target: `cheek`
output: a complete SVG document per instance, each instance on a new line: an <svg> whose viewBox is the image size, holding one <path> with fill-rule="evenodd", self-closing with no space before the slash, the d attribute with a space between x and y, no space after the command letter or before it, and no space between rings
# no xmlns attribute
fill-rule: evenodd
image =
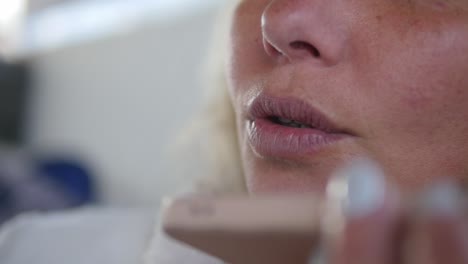
<svg viewBox="0 0 468 264"><path fill-rule="evenodd" d="M428 34L423 40L405 42L392 40L387 40L388 46L381 46L387 53L377 61L372 61L359 85L363 89L355 103L365 105L365 118L359 118L360 126L367 134L364 143L374 156L386 166L401 184L417 186L427 180L443 175L466 175L468 151L468 39L467 33L461 32L452 35L447 29L448 33Z"/></svg>
<svg viewBox="0 0 468 264"><path fill-rule="evenodd" d="M419 113L429 111L441 111L440 114L451 112L451 108L455 109L459 108L466 109L465 103L468 96L468 35L465 33L440 33L440 32L431 37L438 39L435 41L426 40L428 44L417 48L423 51L417 56L409 57L412 61L412 69L407 69L406 73L400 72L401 75L406 77L408 84L401 93L404 97L404 101L410 109Z"/></svg>
<svg viewBox="0 0 468 264"><path fill-rule="evenodd" d="M406 81L400 85L396 84L393 95L395 108L395 112L408 121L405 126L409 128L419 125L424 126L421 128L431 129L448 127L454 124L459 124L463 123L468 113L468 106L467 102L468 98L468 60L457 63L456 53L453 57L448 56L442 58L438 56L429 61L426 60L425 66L417 67L419 69L409 70L405 73L401 72L399 74L401 78L405 77Z"/></svg>
<svg viewBox="0 0 468 264"><path fill-rule="evenodd" d="M416 29L422 33L409 35L412 39L394 40L388 40L387 43L393 43L393 47L382 47L387 51L387 55L382 59L373 63L374 69L369 68L370 75L366 76L367 80L373 80L371 84L367 83L370 96L374 96L376 100L367 100L383 113L387 113L381 125L386 125L410 129L430 129L436 126L445 127L454 124L463 124L468 112L468 46L468 28L464 26L449 30L452 28L427 31Z"/></svg>
<svg viewBox="0 0 468 264"><path fill-rule="evenodd" d="M369 100L374 106L375 112L371 112L372 118L368 119L377 121L373 126L375 134L372 136L379 137L379 143L398 146L402 149L416 147L420 149L432 147L438 148L437 144L441 144L450 140L457 144L465 140L468 130L468 79L461 67L442 67L438 65L450 65L445 62L441 62L435 66L422 68L418 71L407 70L413 74L395 71L394 75L398 75L398 80L389 82L375 93L375 100Z"/></svg>
<svg viewBox="0 0 468 264"><path fill-rule="evenodd" d="M439 176L450 176L463 177L467 175L468 136L468 80L449 81L427 76L424 80L417 78L413 81L419 81L418 85L402 85L388 93L380 92L380 97L374 101L374 110L367 119L372 132L367 140L363 141L366 149L388 169L388 174L401 186L416 187Z"/></svg>

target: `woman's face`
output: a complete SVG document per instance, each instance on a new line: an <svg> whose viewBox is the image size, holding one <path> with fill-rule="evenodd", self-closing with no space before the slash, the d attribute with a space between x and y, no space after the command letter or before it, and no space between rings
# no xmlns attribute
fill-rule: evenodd
<svg viewBox="0 0 468 264"><path fill-rule="evenodd" d="M230 41L229 78L230 90L236 113L245 174L250 193L322 191L332 172L354 157L366 156L379 162L391 180L409 190L438 177L468 177L468 0L245 0L239 2L234 15Z"/></svg>

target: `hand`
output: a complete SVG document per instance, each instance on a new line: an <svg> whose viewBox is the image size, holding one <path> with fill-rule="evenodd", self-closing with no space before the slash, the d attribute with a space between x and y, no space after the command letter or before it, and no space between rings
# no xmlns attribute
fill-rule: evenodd
<svg viewBox="0 0 468 264"><path fill-rule="evenodd" d="M402 263L419 264L463 264L468 263L468 227L462 204L461 193L454 184L440 183L420 194L405 198L399 195L395 188L386 184L382 173L374 166L367 164L359 164L346 170L347 190L346 197L333 193L333 188L329 188L329 199L340 203L343 225L341 229L335 225L335 232L330 232L326 222L331 220L324 217L325 242L326 263L335 264L398 264ZM333 217L338 218L335 213Z"/></svg>
<svg viewBox="0 0 468 264"><path fill-rule="evenodd" d="M439 264L445 263L456 264L468 263L468 231L462 192L456 184L446 182L444 183L437 183L420 195L421 202L419 205L418 210L412 213L413 217L407 214L412 220L407 236L407 245L408 251L407 255L408 263L416 263Z"/></svg>

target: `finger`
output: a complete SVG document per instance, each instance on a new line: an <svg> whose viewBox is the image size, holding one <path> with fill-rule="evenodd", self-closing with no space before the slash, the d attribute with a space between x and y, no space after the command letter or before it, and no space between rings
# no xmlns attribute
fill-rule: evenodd
<svg viewBox="0 0 468 264"><path fill-rule="evenodd" d="M423 205L424 217L423 226L427 227L426 231L428 242L428 251L427 255L431 258L431 263L440 264L444 264L448 263L455 264L463 264L468 263L468 227L463 213L462 194L461 190L454 183L444 182L435 185L425 192Z"/></svg>
<svg viewBox="0 0 468 264"><path fill-rule="evenodd" d="M369 162L360 162L345 169L345 175L347 190L346 201L343 205L342 210L345 222L340 231L332 234L333 238L329 242L331 250L327 253L331 264L347 264L351 263L368 264L376 264L394 263L396 255L395 242L399 219L397 195L386 183L384 175L378 167ZM339 185L331 181L329 191L331 192L330 196L334 199L333 188L340 189L332 184Z"/></svg>

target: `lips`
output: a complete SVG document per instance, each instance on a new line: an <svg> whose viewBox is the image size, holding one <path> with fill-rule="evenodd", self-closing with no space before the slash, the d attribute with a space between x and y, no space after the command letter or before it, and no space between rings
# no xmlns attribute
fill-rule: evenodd
<svg viewBox="0 0 468 264"><path fill-rule="evenodd" d="M353 137L352 133L341 128L330 121L326 116L303 101L298 99L274 97L263 95L258 95L248 107L248 120L247 129L249 142L254 152L261 156L285 159L300 159L316 155L321 151L347 138Z"/></svg>

